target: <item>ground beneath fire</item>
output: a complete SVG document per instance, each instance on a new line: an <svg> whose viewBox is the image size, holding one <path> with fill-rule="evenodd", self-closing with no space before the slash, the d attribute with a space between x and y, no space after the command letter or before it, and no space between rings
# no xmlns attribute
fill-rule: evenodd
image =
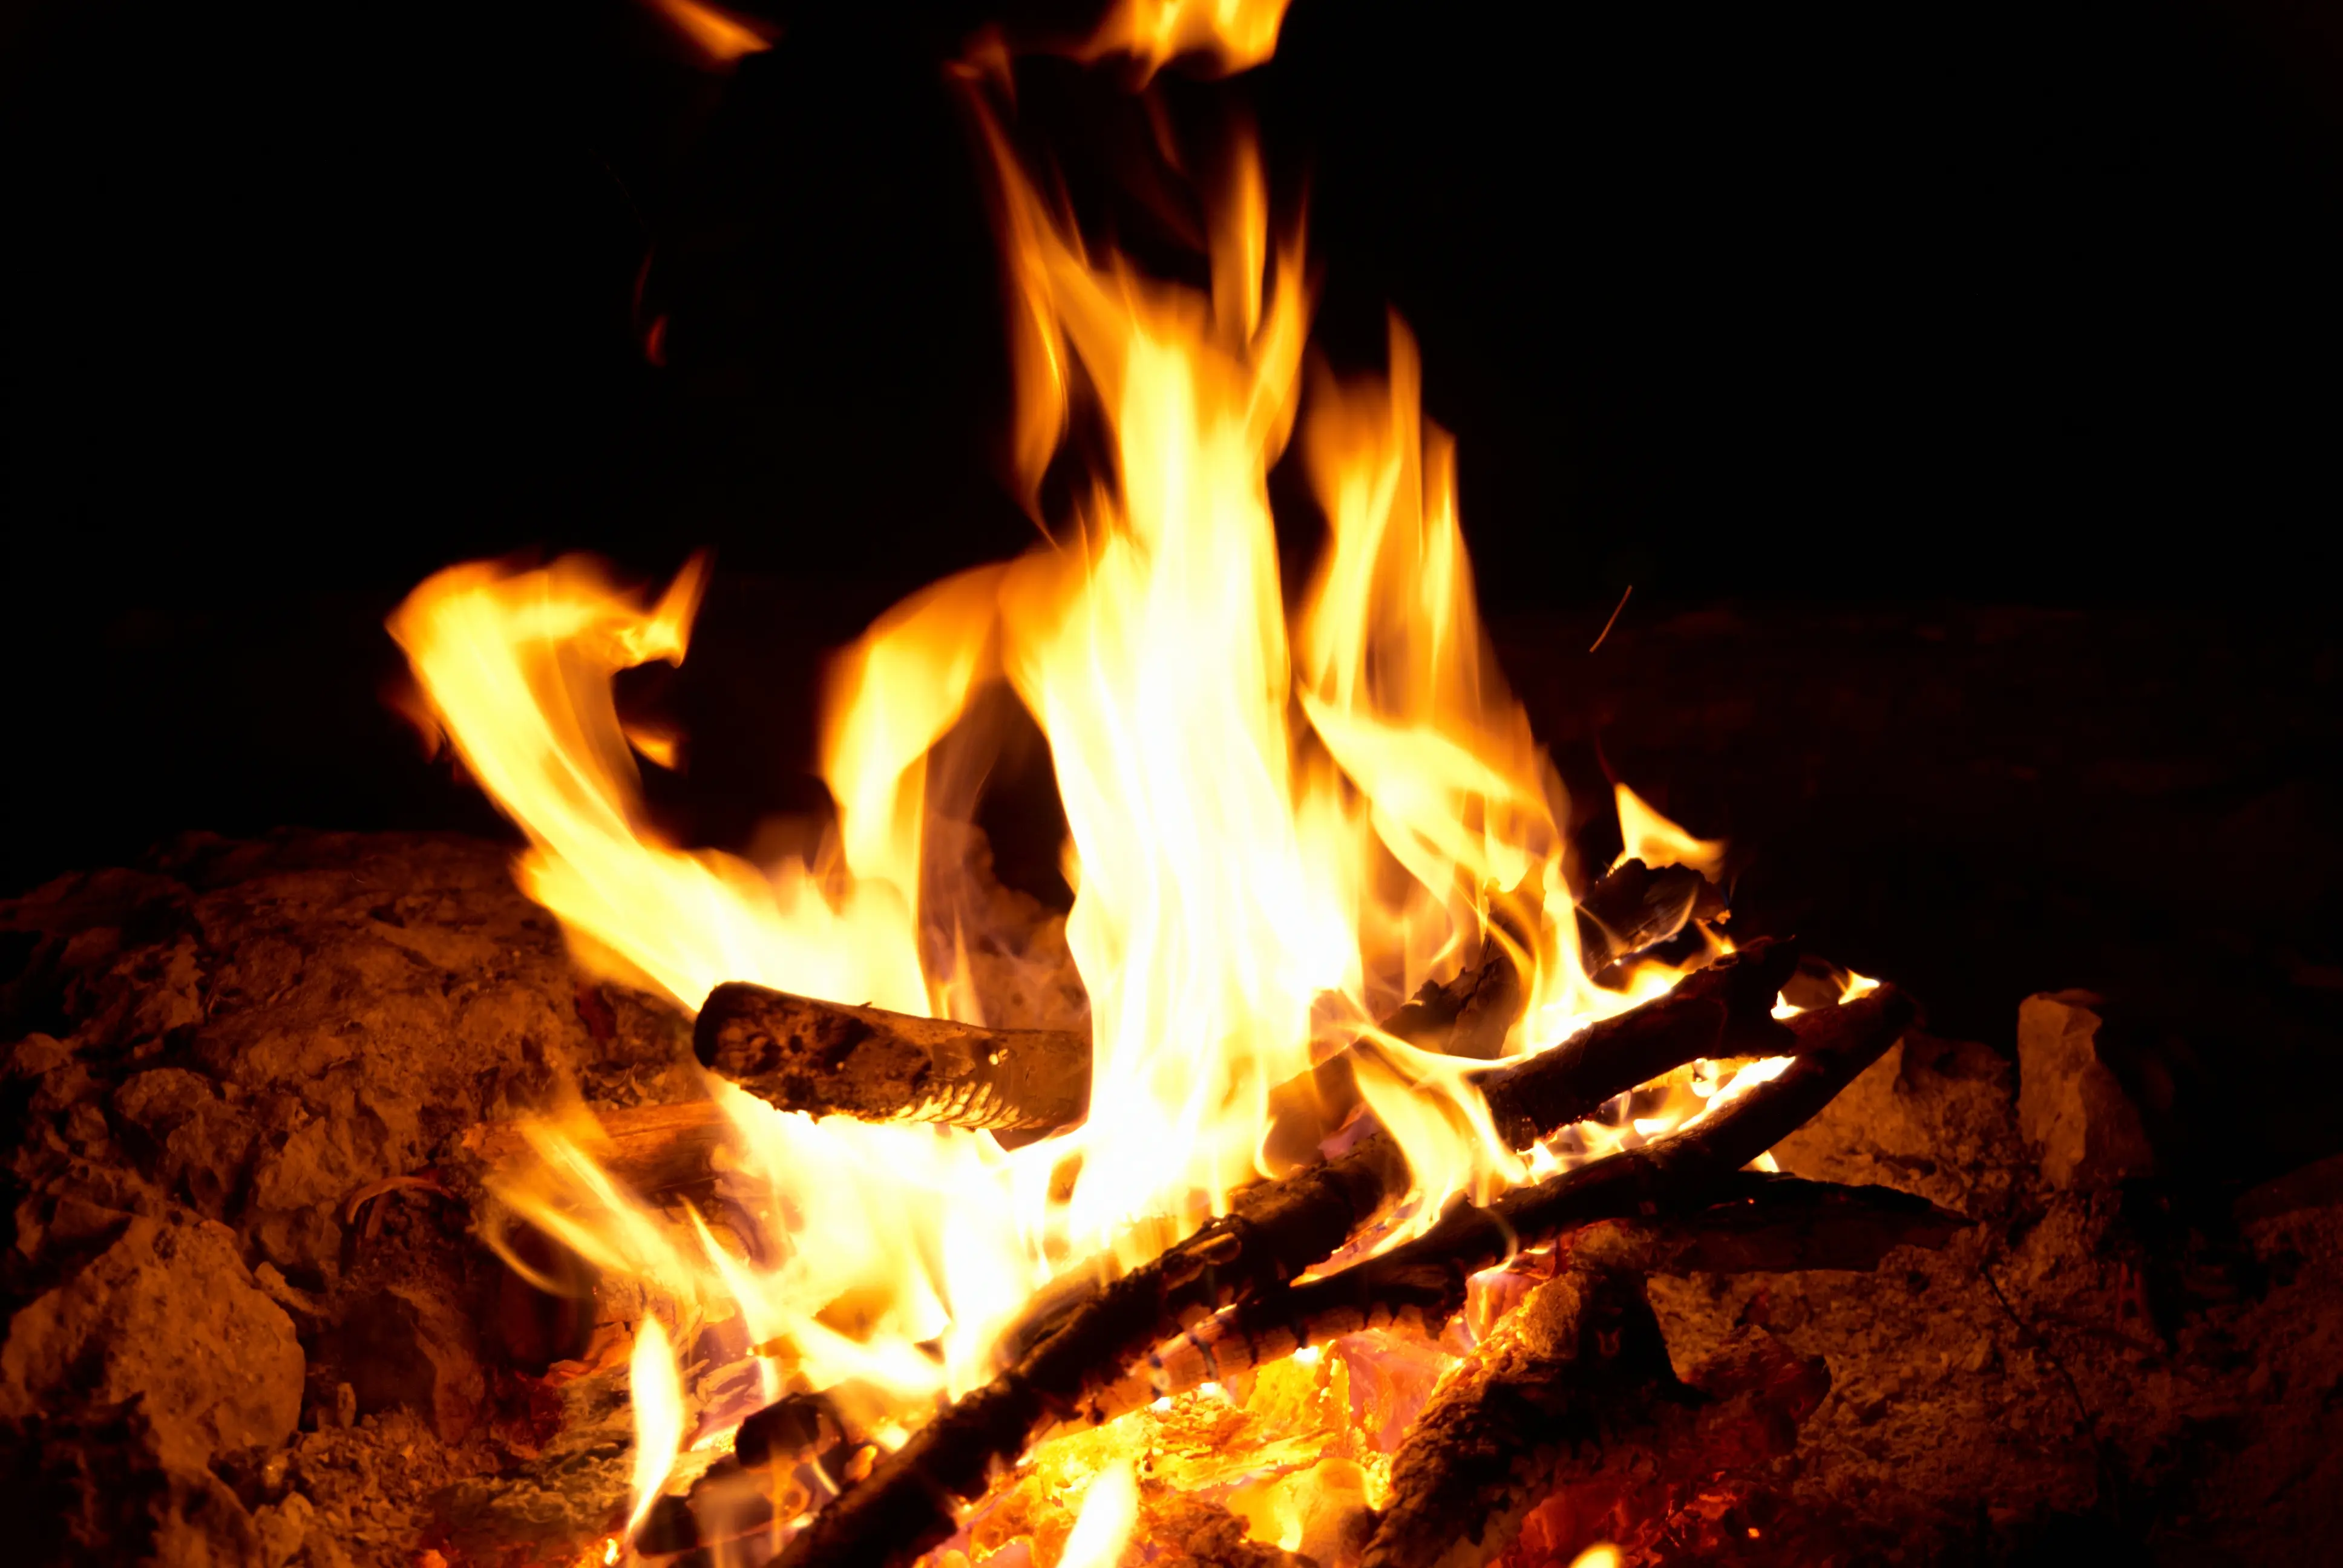
<svg viewBox="0 0 2343 1568"><path fill-rule="evenodd" d="M496 846L449 838L285 835L262 842L186 839L139 869L74 876L4 907L12 1241L0 1270L12 1317L0 1366L10 1491L38 1500L36 1559L411 1567L419 1550L535 1544L549 1554L597 1540L625 1494L624 1362L585 1310L566 1315L512 1288L465 1233L456 1140L465 1128L547 1102L568 1082L605 1107L670 1099L685 1089L680 1020L618 988L581 984L550 921L513 890ZM1901 1255L1878 1273L1654 1283L1654 1296L1680 1365L1741 1324L1760 1324L1830 1363L1835 1388L1789 1457L1735 1492L1729 1514L1761 1530L1709 1549L1745 1562L1964 1561L2087 1547L2177 1563L2316 1561L2342 1518L2343 1181L2321 1167L2229 1200L2188 1160L2152 1175L2056 1187L2020 1135L2010 1051L1914 1036L1781 1153L1793 1171L1913 1190L1980 1221L1946 1253Z"/></svg>

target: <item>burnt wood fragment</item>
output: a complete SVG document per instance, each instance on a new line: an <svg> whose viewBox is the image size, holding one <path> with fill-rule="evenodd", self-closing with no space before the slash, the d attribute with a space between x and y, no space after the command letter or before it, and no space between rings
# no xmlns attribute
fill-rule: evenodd
<svg viewBox="0 0 2343 1568"><path fill-rule="evenodd" d="M718 986L702 1006L695 1029L695 1053L703 1066L781 1109L874 1121L927 1121L999 1132L1045 1132L1078 1121L1087 1112L1091 1077L1091 1041L1086 1036L1058 1030L999 1030L811 999L739 982Z"/></svg>
<svg viewBox="0 0 2343 1568"><path fill-rule="evenodd" d="M1464 1305L1468 1278L1515 1253L1597 1221L1656 1217L1706 1208L1731 1191L1739 1171L1808 1120L1900 1037L1917 1011L1899 990L1884 985L1859 1000L1798 1015L1788 1021L1804 1053L1776 1078L1738 1095L1696 1122L1637 1149L1617 1152L1503 1195L1484 1208L1458 1203L1423 1235L1338 1273L1254 1295L1190 1334L1222 1372L1288 1355L1302 1345L1412 1319L1435 1331ZM1155 1392L1169 1392L1163 1380L1189 1375L1182 1366L1160 1370Z"/></svg>
<svg viewBox="0 0 2343 1568"><path fill-rule="evenodd" d="M1077 1416L1169 1333L1210 1313L1219 1302L1273 1297L1279 1312L1302 1292L1285 1282L1333 1252L1398 1190L1393 1173L1404 1163L1381 1134L1342 1158L1237 1195L1232 1214L1214 1220L1154 1260L1101 1287L990 1383L950 1405L877 1464L869 1479L820 1512L774 1561L783 1568L821 1563L904 1564L950 1536L957 1527L954 1502L982 1497L997 1467L1011 1462L1052 1423ZM1568 1202L1524 1211L1554 1234L1572 1224L1637 1211L1639 1197L1657 1198L1731 1173L1806 1119L1892 1042L1913 1013L1908 1001L1885 988L1858 1020L1815 1030L1817 1053L1709 1119L1728 1128L1682 1133L1636 1152L1654 1173L1584 1180L1586 1213L1573 1216ZM1461 1227L1463 1248L1476 1251L1507 1222L1490 1210ZM1703 1026L1703 1046L1687 1056L1709 1055L1727 1025L1723 1006ZM1748 981L1714 981L1720 1001L1756 989ZM1624 1154L1571 1173L1583 1179ZM1371 1263L1316 1284L1350 1281ZM1795 962L1786 942L1776 959L1746 961ZM1432 1234L1460 1231L1444 1220Z"/></svg>

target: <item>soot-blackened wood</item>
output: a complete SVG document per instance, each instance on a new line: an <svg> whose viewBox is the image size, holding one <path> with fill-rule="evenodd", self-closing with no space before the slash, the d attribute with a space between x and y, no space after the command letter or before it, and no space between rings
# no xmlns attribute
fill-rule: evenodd
<svg viewBox="0 0 2343 1568"><path fill-rule="evenodd" d="M1378 1134L1345 1156L1238 1194L1230 1215L1215 1220L1150 1262L1100 1288L991 1382L950 1406L877 1465L868 1479L820 1513L775 1561L782 1568L820 1564L902 1564L950 1536L957 1527L954 1499L973 1502L983 1494L996 1468L1013 1462L1047 1427L1081 1415L1087 1402L1113 1384L1168 1334L1205 1316L1222 1302L1292 1292L1286 1282L1332 1253L1405 1185L1404 1164L1390 1140ZM1695 1013L1685 1058L1721 1054L1731 1001L1753 986L1745 980L1709 981L1724 1005ZM1742 959L1756 972L1795 963L1793 944L1775 942ZM1779 1139L1785 1126L1725 1168L1735 1169Z"/></svg>
<svg viewBox="0 0 2343 1568"><path fill-rule="evenodd" d="M1893 986L1884 986L1857 1000L1801 1014L1789 1020L1801 1053L1778 1077L1741 1094L1689 1127L1634 1150L1615 1153L1503 1196L1483 1209L1459 1204L1419 1238L1336 1274L1252 1296L1187 1337L1204 1345L1208 1362L1232 1369L1280 1358L1302 1345L1408 1319L1436 1328L1463 1306L1469 1277L1516 1252L1601 1221L1653 1217L1709 1206L1746 1165L1809 1120L1900 1036L1916 1015L1912 1002Z"/></svg>
<svg viewBox="0 0 2343 1568"><path fill-rule="evenodd" d="M703 1066L781 1109L874 1121L927 1121L1006 1133L1047 1131L1080 1120L1088 1110L1091 1041L1084 1035L1058 1030L998 1030L810 999L739 982L719 985L703 1003L695 1029L695 1053Z"/></svg>
<svg viewBox="0 0 2343 1568"><path fill-rule="evenodd" d="M1589 1026L1560 1044L1519 1064L1486 1073L1477 1081L1499 1135L1518 1150L1595 1112L1604 1102L1697 1059L1789 1055L1803 1049L1799 1034L1771 1015L1781 988L1795 969L1799 956L1793 941L1763 939L1687 976L1662 998Z"/></svg>
<svg viewBox="0 0 2343 1568"><path fill-rule="evenodd" d="M1583 969L1594 976L1615 962L1673 940L1694 919L1715 915L1725 907L1722 892L1697 871L1681 865L1651 869L1640 859L1626 859L1604 874L1577 904L1577 925Z"/></svg>
<svg viewBox="0 0 2343 1568"><path fill-rule="evenodd" d="M1941 1249L1968 1221L1915 1196L1878 1186L1851 1187L1744 1171L1718 1183L1709 1207L1649 1218L1604 1220L1566 1233L1550 1251L1516 1261L1534 1279L1574 1267L1647 1275L1870 1270L1898 1246ZM1272 1321L1267 1305L1217 1317L1159 1348L1148 1371L1126 1378L1094 1402L1095 1412L1118 1415L1161 1395L1180 1393L1284 1358L1310 1343L1324 1343L1364 1328L1396 1326L1435 1336L1466 1301L1456 1273L1443 1260L1426 1259L1383 1275L1373 1300L1363 1302L1355 1293L1331 1292L1292 1307L1289 1316Z"/></svg>
<svg viewBox="0 0 2343 1568"><path fill-rule="evenodd" d="M1088 1107L1091 1041L1069 1031L998 1030L810 999L740 982L719 986L702 1006L695 1030L695 1052L703 1065L783 1109L876 1121L927 1121L1010 1134L1039 1135L1080 1120ZM1381 1031L1426 1049L1482 1060L1498 1056L1526 1000L1520 957L1536 915L1523 893L1493 899L1481 954L1448 980L1430 982L1377 1026ZM1582 905L1582 928L1595 933L1607 961L1677 934L1706 884L1697 875L1673 867L1654 873L1631 860L1597 881ZM1312 1098L1312 1077L1324 1078L1314 1098L1342 1101L1353 1091L1336 1065L1283 1090L1289 1098Z"/></svg>
<svg viewBox="0 0 2343 1568"><path fill-rule="evenodd" d="M1390 1498L1361 1554L1362 1568L1478 1568L1511 1544L1529 1511L1557 1491L1582 1489L1613 1494L1749 1467L1792 1449L1798 1423L1827 1393L1830 1377L1821 1358L1801 1359L1762 1331L1745 1331L1679 1382L1637 1276L1572 1267L1532 1293L1437 1393L1393 1459ZM1564 1543L1570 1554L1591 1542Z"/></svg>
<svg viewBox="0 0 2343 1568"><path fill-rule="evenodd" d="M1799 961L1795 941L1763 939L1680 981L1667 995L1594 1023L1554 1050L1479 1079L1498 1131L1515 1148L1526 1148L1585 1115L1616 1095L1696 1059L1795 1052L1802 1038L1770 1016L1778 988ZM1252 1255L1266 1259L1261 1277L1282 1283L1331 1254L1354 1230L1409 1190L1408 1168L1394 1139L1377 1129L1343 1155L1246 1190L1235 1201L1237 1217L1247 1221ZM1071 1272L1043 1292L1004 1339L1020 1354L1093 1297L1112 1269L1095 1263ZM1348 1227L1322 1251L1310 1252L1338 1227Z"/></svg>

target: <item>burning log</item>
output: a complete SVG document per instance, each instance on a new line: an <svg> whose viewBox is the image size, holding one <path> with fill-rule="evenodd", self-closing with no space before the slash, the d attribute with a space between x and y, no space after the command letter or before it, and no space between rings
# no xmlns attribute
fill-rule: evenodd
<svg viewBox="0 0 2343 1568"><path fill-rule="evenodd" d="M1709 1201L1745 1166L1806 1121L1900 1037L1917 1010L1899 990L1885 985L1856 1000L1797 1015L1788 1021L1804 1051L1778 1078L1759 1085L1679 1131L1505 1194L1483 1209L1459 1205L1419 1238L1337 1274L1253 1296L1190 1335L1205 1352L1205 1364L1228 1372L1282 1358L1302 1346L1411 1317L1435 1330L1463 1307L1469 1277L1514 1253L1597 1221L1661 1214Z"/></svg>
<svg viewBox="0 0 2343 1568"><path fill-rule="evenodd" d="M1576 906L1577 925L1583 969L1592 976L1621 960L1675 939L1694 919L1714 915L1725 907L1721 892L1699 872L1684 865L1649 869L1643 860L1626 859L1601 877Z"/></svg>
<svg viewBox="0 0 2343 1568"><path fill-rule="evenodd" d="M1770 1016L1774 999L1798 960L1795 943L1763 939L1690 976L1665 996L1590 1025L1554 1049L1479 1080L1497 1131L1515 1148L1526 1148L1629 1090L1696 1059L1788 1053L1801 1050L1802 1037ZM1309 1166L1236 1194L1227 1240L1209 1225L1178 1247L1241 1248L1245 1263L1212 1257L1208 1282L1223 1285L1210 1302L1182 1297L1163 1332L1262 1286L1282 1283L1324 1258L1409 1188L1408 1170L1397 1141L1378 1129L1341 1157ZM1110 1271L1094 1263L1075 1271L1041 1296L1007 1336L1012 1353L1024 1354L1096 1295Z"/></svg>
<svg viewBox="0 0 2343 1568"><path fill-rule="evenodd" d="M1575 1263L1530 1295L1435 1397L1393 1459L1391 1498L1361 1553L1362 1568L1476 1568L1511 1544L1529 1510L1559 1491L1617 1493L1750 1466L1794 1447L1797 1422L1815 1409L1829 1388L1829 1372L1820 1358L1799 1358L1761 1330L1745 1331L1678 1382L1637 1275ZM1578 1517L1599 1516L1604 1510L1581 1509Z"/></svg>
<svg viewBox="0 0 2343 1568"><path fill-rule="evenodd" d="M718 987L703 1004L695 1030L695 1053L702 1065L782 1109L878 1121L932 1121L1011 1135L1039 1136L1082 1118L1090 1097L1091 1041L1061 1030L997 1030L809 999L738 981ZM1491 908L1492 931L1477 959L1447 981L1430 981L1379 1024L1379 1030L1425 1049L1483 1060L1497 1056L1525 1002L1516 947L1524 945L1527 917L1511 894ZM1600 879L1579 906L1582 946L1598 968L1677 935L1710 885L1682 867L1654 872L1632 859ZM1323 1113L1347 1109L1352 1098L1339 1064L1331 1064L1279 1093L1286 1100L1315 1100ZM1595 1104L1688 1059L1679 1058L1595 1098Z"/></svg>
<svg viewBox="0 0 2343 1568"><path fill-rule="evenodd" d="M701 1007L695 1030L695 1052L701 1064L781 1109L877 1121L928 1121L1003 1133L1042 1134L1080 1119L1088 1109L1091 1041L1079 1033L1036 1030L998 1030L805 998L736 981L717 987Z"/></svg>
<svg viewBox="0 0 2343 1568"><path fill-rule="evenodd" d="M1695 1060L1795 1054L1805 1049L1801 1033L1771 1017L1775 999L1798 961L1795 942L1763 939L1686 977L1664 997L1590 1025L1559 1045L1514 1066L1490 1072L1478 1081L1498 1133L1517 1150L1593 1113L1611 1099Z"/></svg>
<svg viewBox="0 0 2343 1568"><path fill-rule="evenodd" d="M1939 1249L1968 1221L1921 1199L1884 1187L1853 1187L1743 1171L1719 1183L1711 1206L1692 1212L1597 1221L1564 1234L1534 1266L1544 1272L1594 1270L1638 1276L1872 1270L1897 1246ZM1433 1336L1466 1304L1465 1275L1450 1260L1420 1256L1383 1273L1367 1307L1332 1291L1292 1303L1295 1316L1282 1322L1264 1322L1269 1309L1240 1310L1202 1324L1158 1351L1150 1372L1125 1380L1084 1412L1091 1419L1105 1419L1163 1394L1188 1392L1364 1328L1403 1325ZM1357 1269L1317 1283L1332 1286Z"/></svg>
<svg viewBox="0 0 2343 1568"><path fill-rule="evenodd" d="M1342 1312L1357 1329L1377 1315L1376 1289L1454 1285L1453 1315L1467 1276L1513 1251L1513 1240L1544 1241L1582 1223L1658 1211L1663 1201L1693 1202L1807 1119L1899 1037L1916 1010L1893 988L1792 1021L1811 1054L1690 1129L1638 1150L1609 1157L1479 1209L1460 1209L1416 1241L1332 1278L1296 1287L1282 1282L1335 1251L1380 1205L1399 1158L1386 1139L1373 1138L1342 1159L1240 1195L1232 1214L1214 1221L1154 1260L1106 1285L990 1383L955 1402L877 1464L869 1479L821 1511L776 1561L779 1568L826 1563L904 1563L950 1536L956 1527L951 1499L980 1498L996 1466L1012 1461L1049 1427L1065 1419L1105 1419L1096 1402L1167 1332L1232 1299L1248 1343L1273 1326L1331 1322ZM1741 961L1787 965L1795 960L1787 944L1776 944ZM1702 1012L1711 1047L1724 1034L1725 1009ZM1711 980L1726 996L1744 988Z"/></svg>

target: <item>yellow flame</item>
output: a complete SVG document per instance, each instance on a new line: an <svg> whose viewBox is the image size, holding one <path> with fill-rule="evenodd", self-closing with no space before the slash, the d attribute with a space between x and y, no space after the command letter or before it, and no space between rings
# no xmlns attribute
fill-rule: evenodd
<svg viewBox="0 0 2343 1568"><path fill-rule="evenodd" d="M1077 57L1091 61L1112 55L1132 57L1148 75L1175 57L1198 56L1222 74L1233 74L1259 65L1272 57L1289 0L1119 0L1097 31L1076 53Z"/></svg>
<svg viewBox="0 0 2343 1568"><path fill-rule="evenodd" d="M683 1402L674 1354L666 1332L656 1316L646 1314L638 1330L630 1360L629 1386L635 1430L635 1447L632 1472L632 1505L626 1531L629 1538L640 1524L672 1469L683 1433Z"/></svg>
<svg viewBox="0 0 2343 1568"><path fill-rule="evenodd" d="M1654 869L1674 865L1685 866L1713 881L1721 871L1727 846L1725 840L1699 839L1652 807L1623 782L1614 786L1616 809L1624 844L1618 864L1634 858Z"/></svg>
<svg viewBox="0 0 2343 1568"><path fill-rule="evenodd" d="M1113 1568L1131 1539L1137 1522L1139 1495L1134 1469L1126 1460L1104 1470L1090 1486L1059 1562L1059 1568Z"/></svg>
<svg viewBox="0 0 2343 1568"><path fill-rule="evenodd" d="M1397 1000L1493 945L1521 969L1529 1008L1507 1047L1530 1052L1667 984L1654 965L1621 992L1595 990L1577 960L1560 784L1503 682L1479 618L1459 521L1453 443L1422 417L1415 345L1394 321L1385 375L1301 386L1310 305L1298 237L1272 244L1260 161L1241 147L1211 228L1207 289L1163 283L1086 247L1074 224L1034 188L974 75L970 87L992 157L1019 357L1016 457L1030 499L1077 420L1094 423L1103 463L1080 479L1051 547L945 579L888 612L837 663L825 697L820 769L838 811L819 848L768 866L664 843L647 823L631 747L610 689L619 669L683 655L704 572L697 561L648 602L575 560L528 571L460 565L422 583L390 622L438 724L471 773L526 833L520 884L559 918L582 963L694 1008L728 979L920 1014L979 1006L957 962L969 933L930 944L937 823L966 819L981 771L937 768L938 746L1004 686L1047 735L1069 830L1067 940L1089 995L1094 1065L1088 1121L1015 1152L958 1129L812 1121L714 1084L741 1138L727 1186L753 1236L653 1208L610 1180L590 1118L535 1126L536 1168L497 1178L507 1205L598 1268L642 1279L744 1327L767 1360L767 1386L850 1390L864 1431L899 1432L990 1374L992 1338L1051 1273L1098 1247L1156 1248L1256 1176L1272 1090L1356 1039ZM1483 1197L1554 1161L1504 1149L1463 1062L1380 1037L1355 1053L1361 1094L1408 1157L1423 1222L1453 1192ZM1329 527L1322 560L1289 613L1267 482L1299 419L1303 467ZM1620 789L1627 840L1659 865L1710 850ZM635 1349L673 1375L672 1358L649 1322ZM638 1453L673 1455L674 1433Z"/></svg>
<svg viewBox="0 0 2343 1568"><path fill-rule="evenodd" d="M1570 1568L1621 1568L1623 1558L1617 1547L1606 1543L1591 1545L1573 1559Z"/></svg>

